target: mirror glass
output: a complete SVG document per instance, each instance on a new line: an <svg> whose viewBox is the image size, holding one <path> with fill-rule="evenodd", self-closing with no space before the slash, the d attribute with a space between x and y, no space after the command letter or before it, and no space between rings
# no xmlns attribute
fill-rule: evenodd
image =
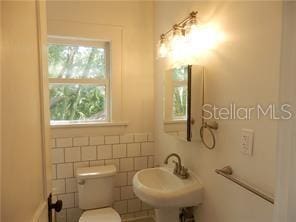
<svg viewBox="0 0 296 222"><path fill-rule="evenodd" d="M164 131L168 134L183 140L190 141L195 141L199 140L199 132L202 122L202 110L204 89L203 85L204 73L204 68L201 66L189 66L191 65L167 70L164 77L164 97L163 101L164 107Z"/></svg>

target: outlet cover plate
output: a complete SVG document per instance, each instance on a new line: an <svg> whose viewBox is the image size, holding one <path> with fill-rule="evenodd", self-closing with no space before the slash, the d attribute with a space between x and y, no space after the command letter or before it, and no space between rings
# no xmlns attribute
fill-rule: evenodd
<svg viewBox="0 0 296 222"><path fill-rule="evenodd" d="M254 132L254 130L250 129L242 129L241 134L241 152L246 155L251 156L253 155Z"/></svg>

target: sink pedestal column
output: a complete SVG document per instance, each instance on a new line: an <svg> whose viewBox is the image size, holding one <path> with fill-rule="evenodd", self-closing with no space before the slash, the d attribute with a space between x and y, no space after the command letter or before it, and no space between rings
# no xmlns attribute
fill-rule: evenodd
<svg viewBox="0 0 296 222"><path fill-rule="evenodd" d="M162 208L158 209L155 209L155 212L156 222L179 222L179 208Z"/></svg>

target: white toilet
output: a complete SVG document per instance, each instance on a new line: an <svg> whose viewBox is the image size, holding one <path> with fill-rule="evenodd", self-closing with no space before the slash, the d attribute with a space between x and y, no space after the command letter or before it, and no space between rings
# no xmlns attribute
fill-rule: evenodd
<svg viewBox="0 0 296 222"><path fill-rule="evenodd" d="M114 177L116 173L116 167L113 165L108 165L106 166L90 167L78 168L76 172L77 182L78 186L79 208L85 210L81 216L78 222L121 222L120 215L112 208L113 196L113 183Z"/></svg>

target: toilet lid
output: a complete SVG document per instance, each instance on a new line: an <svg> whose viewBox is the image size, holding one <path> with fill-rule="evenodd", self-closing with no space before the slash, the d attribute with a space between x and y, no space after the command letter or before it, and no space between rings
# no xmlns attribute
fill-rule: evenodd
<svg viewBox="0 0 296 222"><path fill-rule="evenodd" d="M119 215L114 209L110 208L101 208L103 209L89 210L85 211L81 216L79 220L79 222L121 222L121 219Z"/></svg>

